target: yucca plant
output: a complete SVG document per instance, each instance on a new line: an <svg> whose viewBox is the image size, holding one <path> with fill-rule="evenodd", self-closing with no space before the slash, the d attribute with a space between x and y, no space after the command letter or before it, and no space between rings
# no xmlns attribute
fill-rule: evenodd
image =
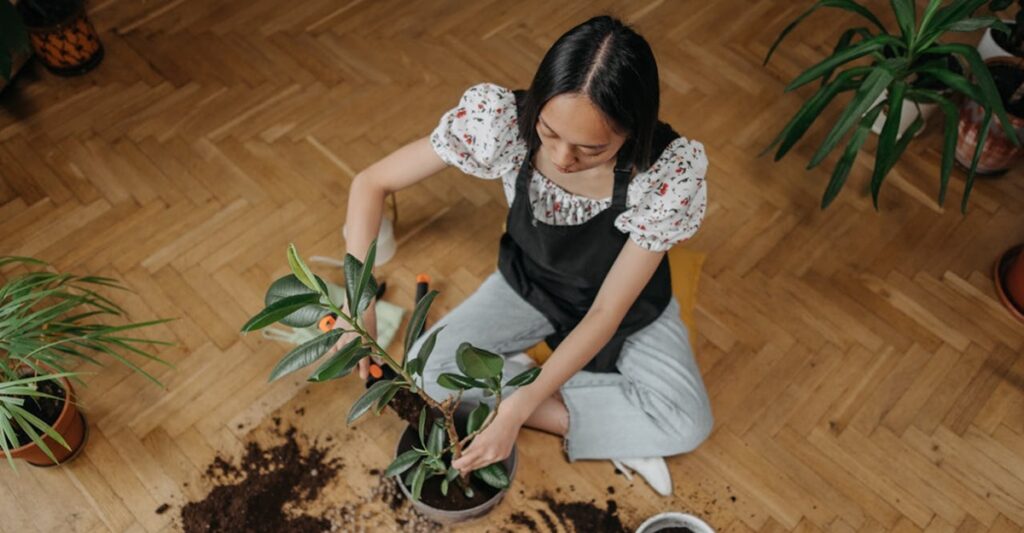
<svg viewBox="0 0 1024 533"><path fill-rule="evenodd" d="M0 257L0 267L18 264L28 267L42 267L12 277L0 286L0 447L13 467L12 449L33 442L56 463L56 458L43 440L44 434L68 449L68 443L51 425L32 412L38 410L38 403L45 400L63 402L64 398L40 391L42 384L53 381L61 389L60 380L67 378L81 383L80 374L72 369L80 363L103 366L98 357L109 357L160 385L159 381L139 366L132 358L156 361L167 366L171 365L148 350L149 346L171 343L134 337L135 330L166 322L166 319L111 325L103 323L111 318L120 321L125 317L124 309L98 292L102 288L125 290L115 279L96 276L80 276L50 271L45 263L31 257Z"/></svg>
<svg viewBox="0 0 1024 533"><path fill-rule="evenodd" d="M938 204L944 203L957 145L959 109L950 97L942 91L917 83L925 77L939 82L951 91L975 100L985 110L976 150L966 177L961 209L965 212L975 176L975 171L994 114L1015 146L1020 143L1011 125L991 75L975 48L964 44L940 44L939 39L949 32L965 32L990 27L1006 32L1006 25L993 16L974 16L989 0L930 0L918 18L914 0L890 0L898 27L891 33L874 12L853 0L819 0L784 29L769 49L765 59L766 65L783 39L801 22L820 8L841 9L858 15L867 25L848 28L840 35L831 55L802 73L786 86L787 93L819 79L821 85L786 125L763 153L776 149L775 161L784 157L834 99L842 93L854 93L807 166L808 170L817 167L844 139L848 139L823 195L821 207L826 208L841 190L873 124L884 109L887 114L877 145L870 187L873 203L877 210L880 186L914 136L925 125L921 115L899 136L902 103L906 100L915 104L936 103L945 115L944 142L939 178ZM951 56L970 68L970 76L965 76L949 65Z"/></svg>
<svg viewBox="0 0 1024 533"><path fill-rule="evenodd" d="M469 499L474 495L467 475L463 476L449 464L461 456L464 448L491 423L499 409L504 388L522 386L534 382L541 368L532 368L502 383L504 358L464 342L459 348L455 359L461 373L442 373L436 383L455 392L443 401L437 401L424 391L423 369L443 328L435 329L425 340L414 358L410 351L423 331L428 311L438 291L431 291L416 304L404 336L405 357L399 362L377 343L360 322L360 317L373 301L378 287L372 273L377 250L373 241L363 262L348 253L344 260L345 285L344 298L355 305L346 305L324 280L310 270L293 245L288 247L287 258L292 273L272 283L265 300L266 306L242 327L242 332L254 331L278 322L294 327L310 327L329 315L347 324L342 328L331 329L297 347L285 355L272 370L268 380L273 381L310 365L331 353L306 379L312 382L325 382L349 375L363 357L372 357L393 371L372 384L351 407L346 420L349 426L372 409L379 415L400 392L412 394L422 401L417 428L420 445L397 457L385 471L386 476L402 476L414 499L418 499L424 482L431 477L442 476L441 491L447 496L449 484L457 483ZM494 396L494 409L482 402L471 411L460 437L455 417L465 390L480 389L485 396ZM498 462L476 470L471 474L493 488L504 489L511 483L503 464ZM332 353L331 348L347 333L355 333L357 337Z"/></svg>
<svg viewBox="0 0 1024 533"><path fill-rule="evenodd" d="M12 77L15 60L19 55L31 53L28 35L27 31L16 9L9 0L5 0L0 3L0 82L8 81Z"/></svg>

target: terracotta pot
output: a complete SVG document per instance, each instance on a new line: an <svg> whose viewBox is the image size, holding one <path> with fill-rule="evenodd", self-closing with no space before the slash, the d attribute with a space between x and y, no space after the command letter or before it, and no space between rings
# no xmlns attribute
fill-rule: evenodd
<svg viewBox="0 0 1024 533"><path fill-rule="evenodd" d="M74 76L87 73L100 64L104 55L104 50L94 27L88 19L83 5L63 20L54 24L45 26L34 26L26 24L29 34L30 41L37 57L52 73L62 76Z"/></svg>
<svg viewBox="0 0 1024 533"><path fill-rule="evenodd" d="M993 277L997 293L1004 306L1019 320L1024 322L1024 252L1024 243L1011 248L1005 252L996 263Z"/></svg>
<svg viewBox="0 0 1024 533"><path fill-rule="evenodd" d="M994 115L990 123L988 135L977 166L976 173L982 175L997 175L1006 172L1022 153L1021 148L1014 146ZM958 137L956 151L956 162L966 169L970 168L975 152L984 115L982 107L972 99L965 99L960 109L960 118L958 126ZM994 58L985 62L991 67L1005 65L1021 68L1020 59ZM1008 114L1011 124L1019 138L1024 139L1024 118Z"/></svg>
<svg viewBox="0 0 1024 533"><path fill-rule="evenodd" d="M43 441L57 459L57 464L50 459L37 444L33 442L11 450L12 457L23 459L33 466L54 466L67 463L76 457L84 446L87 430L87 426L84 416L72 401L74 393L70 383L66 378L61 378L61 387L65 390L64 407L52 427L62 436L70 447L66 448L48 436L43 435Z"/></svg>

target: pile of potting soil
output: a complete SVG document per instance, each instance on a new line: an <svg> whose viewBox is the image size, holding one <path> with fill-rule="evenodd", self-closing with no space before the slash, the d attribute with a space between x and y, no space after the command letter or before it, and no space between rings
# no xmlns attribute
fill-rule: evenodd
<svg viewBox="0 0 1024 533"><path fill-rule="evenodd" d="M314 444L304 451L300 447L294 426L282 432L278 419L274 420L279 423L274 432L285 439L283 443L266 449L255 442L248 443L244 454L235 465L218 455L208 467L204 476L216 485L203 500L186 504L181 511L182 528L189 533L207 531L238 532L310 532L329 531L332 523L326 518L300 514L299 508L315 500L343 467L339 458L327 459L328 448Z"/></svg>
<svg viewBox="0 0 1024 533"><path fill-rule="evenodd" d="M322 442L303 446L296 428L282 429L280 418L275 417L272 434L283 439L282 444L266 447L254 442L248 442L243 455L233 462L219 455L208 465L204 477L215 486L202 500L186 504L181 511L181 528L188 533L212 531L225 532L314 532L337 531L369 532L380 530L397 530L414 533L432 533L442 530L441 525L418 514L405 497L393 478L385 478L379 469L371 469L368 473L376 483L366 497L347 498L339 502L315 502L333 482L344 466L339 458L329 458L333 447L329 436ZM171 507L166 503L157 508L156 513L163 514ZM308 509L316 507L327 510L317 514Z"/></svg>
<svg viewBox="0 0 1024 533"><path fill-rule="evenodd" d="M587 501L562 501L546 491L532 498L536 501L543 502L546 507L533 507L528 511L516 511L509 517L509 521L514 528L504 528L502 533L511 533L518 531L557 533L564 531L580 533L600 532L605 533L628 533L633 530L624 526L619 515L617 501L608 498L603 509L594 499Z"/></svg>

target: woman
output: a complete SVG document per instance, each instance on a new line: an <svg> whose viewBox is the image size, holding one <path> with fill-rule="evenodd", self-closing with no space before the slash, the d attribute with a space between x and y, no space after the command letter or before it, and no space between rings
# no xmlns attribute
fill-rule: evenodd
<svg viewBox="0 0 1024 533"><path fill-rule="evenodd" d="M696 233L706 208L706 159L701 143L680 137L658 119L659 96L657 66L647 41L616 19L598 16L563 34L546 54L528 91L516 93L490 83L471 87L429 136L410 143L358 174L351 187L346 224L348 252L362 258L379 229L385 195L418 182L450 165L482 179L501 179L510 208L497 268L475 293L433 327L445 327L424 372L429 394L442 399L450 392L433 385L438 374L455 370L455 349L463 341L506 356L506 379L528 368L529 358L517 354L545 338L554 350L536 381L507 396L492 424L474 440L454 466L465 472L507 458L522 425L563 436L568 459L612 459L623 472L637 471L662 495L671 494L672 484L663 457L693 450L710 434L712 419L708 398L670 287L666 250ZM359 364L360 377L367 378L368 360ZM376 320L366 314L368 327Z"/></svg>

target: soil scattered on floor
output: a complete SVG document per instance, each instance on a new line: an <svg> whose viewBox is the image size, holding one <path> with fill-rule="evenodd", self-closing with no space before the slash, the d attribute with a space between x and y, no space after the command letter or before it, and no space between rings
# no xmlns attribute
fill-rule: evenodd
<svg viewBox="0 0 1024 533"><path fill-rule="evenodd" d="M605 508L599 507L593 499L588 502L579 501L571 502L562 502L555 500L549 493L544 492L539 497L565 526L579 533L590 532L627 533L632 531L624 526L618 514L618 506L615 500L611 499L607 500Z"/></svg>
<svg viewBox="0 0 1024 533"><path fill-rule="evenodd" d="M156 514L164 514L170 507L170 505L166 503L162 503L155 511Z"/></svg>
<svg viewBox="0 0 1024 533"><path fill-rule="evenodd" d="M248 442L244 455L235 464L218 455L207 468L204 477L216 486L203 500L186 504L181 511L182 528L188 533L209 531L230 532L304 532L329 531L332 523L326 518L299 514L299 508L315 500L343 467L339 458L328 459L328 449L314 444L303 451L296 437L297 431L294 427L281 431L279 418L275 418L275 434L285 440L281 444L266 448L255 442Z"/></svg>

